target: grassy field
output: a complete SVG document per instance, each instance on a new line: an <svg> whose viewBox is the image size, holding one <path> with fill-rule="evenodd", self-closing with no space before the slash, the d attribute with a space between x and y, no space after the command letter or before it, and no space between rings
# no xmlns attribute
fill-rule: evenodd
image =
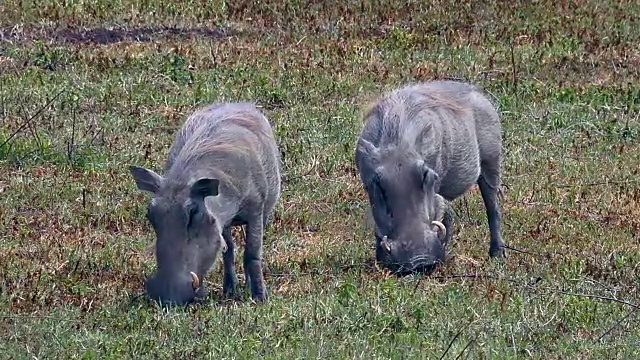
<svg viewBox="0 0 640 360"><path fill-rule="evenodd" d="M144 359L256 358L391 359L632 359L640 357L640 117L640 5L634 1L597 0L504 2L446 1L265 1L161 2L113 0L64 1L43 0L38 7L27 1L0 2L0 359ZM453 203L457 214L452 259L431 276L393 277L375 265L371 229L366 227L366 201L352 159L363 106L383 91L413 81L446 77L462 78L485 88L499 104L504 138L503 236L510 249L505 263L488 260L489 234L481 198L476 188ZM163 309L142 297L142 274L154 271L153 233L144 215L149 196L138 191L126 168L132 163L161 170L173 135L187 115L200 105L219 100L256 100L274 125L283 158L283 193L265 238L266 277L270 300L261 306L252 303L246 290L241 301L222 298L220 263L206 280L213 293L204 302L185 308Z"/></svg>

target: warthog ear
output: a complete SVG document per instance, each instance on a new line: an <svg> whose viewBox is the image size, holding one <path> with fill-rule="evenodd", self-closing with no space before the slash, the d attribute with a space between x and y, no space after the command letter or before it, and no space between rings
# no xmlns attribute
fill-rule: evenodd
<svg viewBox="0 0 640 360"><path fill-rule="evenodd" d="M219 192L219 180L210 178L201 178L191 185L190 197L196 199L203 199L209 196L217 196Z"/></svg>
<svg viewBox="0 0 640 360"><path fill-rule="evenodd" d="M369 141L361 137L358 141L357 147L359 151L368 155L369 157L374 158L378 158L379 154L379 149Z"/></svg>
<svg viewBox="0 0 640 360"><path fill-rule="evenodd" d="M134 179L139 190L147 191L152 193L156 193L160 187L162 180L162 176L149 169L142 167L134 166L130 166L129 170L131 174Z"/></svg>

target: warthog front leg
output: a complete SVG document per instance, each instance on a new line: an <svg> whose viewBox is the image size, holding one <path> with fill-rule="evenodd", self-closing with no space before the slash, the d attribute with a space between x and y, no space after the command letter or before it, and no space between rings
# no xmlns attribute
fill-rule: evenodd
<svg viewBox="0 0 640 360"><path fill-rule="evenodd" d="M490 233L490 257L504 257L505 255L504 244L500 234L501 228L501 214L497 197L500 180L499 175L499 170L483 164L482 172L477 182L479 186L485 207Z"/></svg>
<svg viewBox="0 0 640 360"><path fill-rule="evenodd" d="M267 295L265 283L263 275L262 260L262 253L264 230L263 217L262 213L250 218L247 222L246 227L247 231L246 240L246 244L243 263L245 271L246 281L250 284L252 297L257 302L263 301L267 299Z"/></svg>
<svg viewBox="0 0 640 360"><path fill-rule="evenodd" d="M223 229L223 237L226 243L227 247L225 252L223 252L223 266L224 270L223 289L223 294L226 296L231 296L236 293L238 282L235 263L235 244L233 240L230 224Z"/></svg>

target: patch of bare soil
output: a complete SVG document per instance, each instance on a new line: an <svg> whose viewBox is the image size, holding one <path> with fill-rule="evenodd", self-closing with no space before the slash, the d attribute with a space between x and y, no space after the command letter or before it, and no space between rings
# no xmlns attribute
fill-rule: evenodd
<svg viewBox="0 0 640 360"><path fill-rule="evenodd" d="M147 26L128 28L124 27L102 28L66 28L55 30L48 28L35 28L31 29L19 28L0 28L0 42L43 41L65 44L96 44L105 45L123 42L149 42L171 38L193 39L198 37L212 39L224 39L236 33L228 29L199 27L195 28L184 28L161 26Z"/></svg>

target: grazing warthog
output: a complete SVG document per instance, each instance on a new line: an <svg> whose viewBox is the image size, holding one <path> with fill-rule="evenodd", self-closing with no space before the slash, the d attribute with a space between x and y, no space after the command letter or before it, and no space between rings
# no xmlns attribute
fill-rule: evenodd
<svg viewBox="0 0 640 360"><path fill-rule="evenodd" d="M501 131L498 114L492 103L476 88L469 84L451 81L433 81L428 83L411 84L382 95L364 115L365 124L359 136L355 156L360 178L367 193L375 224L376 258L384 266L395 272L404 273L432 269L434 265L443 261L453 221L448 201L452 201L465 193L475 184L479 186L485 207L490 231L490 257L504 257L504 245L500 233L501 216L497 196L500 183L501 151ZM442 218L445 224L433 220ZM445 228L443 237L442 224Z"/></svg>
<svg viewBox="0 0 640 360"><path fill-rule="evenodd" d="M155 275L144 283L150 297L168 303L186 304L206 294L202 280L214 264L218 254L222 252L224 272L223 292L227 295L234 294L238 284L235 266L235 250L231 232L231 226L246 225L246 246L244 256L245 279L250 285L252 298L257 301L266 300L267 294L262 271L262 255L263 235L271 213L280 195L280 184L279 154L272 130L266 118L252 103L218 103L201 108L190 116L175 137L162 176L146 168L131 166L130 171L139 189L154 193L146 214L156 233L155 251L158 269Z"/></svg>

